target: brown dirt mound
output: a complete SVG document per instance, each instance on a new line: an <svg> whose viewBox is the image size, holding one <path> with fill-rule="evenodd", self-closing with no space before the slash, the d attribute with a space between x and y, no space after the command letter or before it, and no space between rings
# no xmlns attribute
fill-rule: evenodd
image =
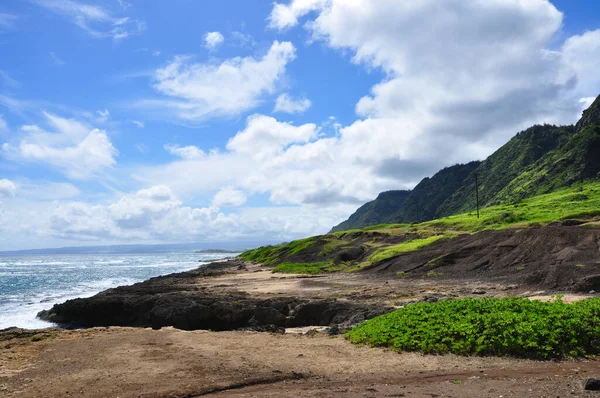
<svg viewBox="0 0 600 398"><path fill-rule="evenodd" d="M498 231L486 231L471 235L464 235L451 239L440 240L418 251L403 254L377 263L364 271L370 273L401 273L408 278L425 278L467 280L482 280L491 282L518 283L545 289L576 291L600 290L600 229L591 227L554 225L545 227L530 228L521 230L513 229Z"/></svg>

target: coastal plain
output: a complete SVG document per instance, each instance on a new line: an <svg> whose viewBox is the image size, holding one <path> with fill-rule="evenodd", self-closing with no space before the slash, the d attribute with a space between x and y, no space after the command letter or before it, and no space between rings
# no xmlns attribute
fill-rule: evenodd
<svg viewBox="0 0 600 398"><path fill-rule="evenodd" d="M578 397L595 396L582 388L585 379L598 374L600 363L592 358L557 361L538 361L510 358L400 353L384 349L353 345L340 334L329 335L323 325L301 325L270 333L251 330L216 331L204 330L183 330L166 326L157 330L147 327L94 327L76 330L56 329L33 330L11 329L0 332L0 395L8 397L175 397L223 396L228 397L462 397L466 396L489 397ZM472 279L463 281L397 278L386 273L329 273L317 275L280 274L272 272L271 268L235 259L214 265L214 272L202 275L192 272L177 275L176 280L190 292L210 292L214 294L241 294L260 300L273 300L279 297L293 297L302 300L348 303L394 309L411 302L443 300L449 298L523 296L548 300L553 292L529 290L528 286ZM172 275L152 279L136 286L148 295L150 285L174 284ZM584 299L594 295L578 292L566 292L565 301ZM111 290L124 293L125 287Z"/></svg>

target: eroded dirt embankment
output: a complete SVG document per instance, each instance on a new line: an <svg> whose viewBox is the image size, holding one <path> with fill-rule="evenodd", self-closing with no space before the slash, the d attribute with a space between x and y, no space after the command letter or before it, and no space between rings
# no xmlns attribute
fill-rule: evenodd
<svg viewBox="0 0 600 398"><path fill-rule="evenodd" d="M551 225L544 227L538 227L523 229L509 229L498 231L485 231L475 234L465 234L454 238L437 241L421 250L404 254L375 264L365 271L370 273L385 274L400 274L408 278L429 278L439 280L477 280L510 284L517 283L535 289L562 291L588 292L591 290L600 291L600 229L596 227L579 226Z"/></svg>

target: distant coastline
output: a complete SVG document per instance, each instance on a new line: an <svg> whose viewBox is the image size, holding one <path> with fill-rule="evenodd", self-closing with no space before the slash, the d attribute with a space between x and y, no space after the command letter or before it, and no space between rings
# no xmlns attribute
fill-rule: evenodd
<svg viewBox="0 0 600 398"><path fill-rule="evenodd" d="M274 241L260 240L255 241L231 242L201 242L170 244L142 244L120 245L89 246L33 249L6 251L0 251L0 256L29 255L62 255L85 254L140 254L163 253L188 252L199 253L203 254L208 253L237 253L242 252L248 249L270 244L279 243Z"/></svg>

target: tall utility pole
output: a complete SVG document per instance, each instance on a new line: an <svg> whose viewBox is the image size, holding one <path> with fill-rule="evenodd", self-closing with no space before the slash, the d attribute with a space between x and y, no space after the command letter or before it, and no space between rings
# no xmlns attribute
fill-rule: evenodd
<svg viewBox="0 0 600 398"><path fill-rule="evenodd" d="M479 197L478 190L479 192L478 179L478 175L479 174L475 173L476 195L476 200L477 212L477 216L478 220L480 218L479 203Z"/></svg>

